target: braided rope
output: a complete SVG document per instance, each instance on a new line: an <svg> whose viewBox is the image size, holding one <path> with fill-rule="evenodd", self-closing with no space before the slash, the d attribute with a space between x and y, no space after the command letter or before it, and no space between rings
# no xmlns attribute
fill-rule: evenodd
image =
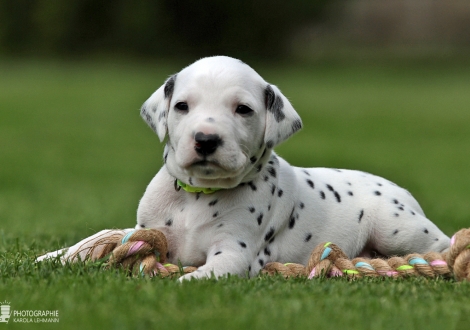
<svg viewBox="0 0 470 330"><path fill-rule="evenodd" d="M390 277L394 278L418 276L451 278L452 274L458 282L464 280L470 281L470 229L462 229L452 236L450 249L445 253L430 252L423 255L415 253L400 257L396 256L388 259L380 259L356 258L349 260L345 253L336 245L330 242L320 244L315 247L306 266L300 264L290 263L284 264L276 262L267 263L261 273L271 275L280 274L287 278L292 277L335 277L344 276L348 278L377 277ZM132 231L128 233L116 234L97 240L86 252L87 259L98 260L109 255L108 267L121 267L133 274L138 274L164 277L175 276L196 271L197 267L183 267L166 263L168 249L166 239L163 233L155 229L143 229ZM77 251L72 258L76 258L81 251Z"/></svg>
<svg viewBox="0 0 470 330"><path fill-rule="evenodd" d="M452 236L450 250L445 253L430 252L423 255L415 253L400 257L395 256L388 259L381 259L355 258L350 261L337 245L329 242L319 244L312 253L306 267L296 264L283 264L275 262L266 264L262 272L266 274L280 274L287 278L308 275L309 279L322 276L331 277L345 276L349 278L374 277L386 276L396 278L400 277L423 276L431 278L438 276L449 279L453 275L457 281L465 280L470 281L470 229L463 229Z"/></svg>
<svg viewBox="0 0 470 330"><path fill-rule="evenodd" d="M79 249L71 256L71 260L77 260L83 251L86 255L85 259L94 260L107 259L107 266L126 269L132 274L139 274L151 276L159 276L163 277L179 275L197 270L197 267L181 267L171 264L166 263L168 250L166 237L161 231L154 229L141 229L125 233L124 231L110 235L103 234L91 247L87 246L87 242L83 243L83 248Z"/></svg>

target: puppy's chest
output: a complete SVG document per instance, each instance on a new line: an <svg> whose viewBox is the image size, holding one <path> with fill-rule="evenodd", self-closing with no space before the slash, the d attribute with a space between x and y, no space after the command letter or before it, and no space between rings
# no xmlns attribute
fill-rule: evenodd
<svg viewBox="0 0 470 330"><path fill-rule="evenodd" d="M160 216L158 227L163 228L168 240L170 261L180 261L184 264L199 265L203 264L206 259L208 250L213 240L214 235L222 227L228 211L227 205L214 196L192 193L187 196L187 200L180 205L176 205Z"/></svg>

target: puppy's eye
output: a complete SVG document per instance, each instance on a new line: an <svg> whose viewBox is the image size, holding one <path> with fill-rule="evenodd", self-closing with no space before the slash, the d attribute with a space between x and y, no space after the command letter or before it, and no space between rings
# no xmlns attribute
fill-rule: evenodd
<svg viewBox="0 0 470 330"><path fill-rule="evenodd" d="M247 106L245 105L239 105L236 109L236 113L240 114L241 115L249 115L253 114L253 110Z"/></svg>
<svg viewBox="0 0 470 330"><path fill-rule="evenodd" d="M185 102L180 102L176 103L174 107L176 107L174 108L180 111L188 111L188 104Z"/></svg>

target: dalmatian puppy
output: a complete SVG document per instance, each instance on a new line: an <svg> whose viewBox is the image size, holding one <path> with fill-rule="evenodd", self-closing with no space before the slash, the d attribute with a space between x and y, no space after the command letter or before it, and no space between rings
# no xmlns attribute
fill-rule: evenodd
<svg viewBox="0 0 470 330"><path fill-rule="evenodd" d="M268 261L306 263L312 250L319 242L330 241L340 246L349 257L381 255L401 255L412 252L444 251L450 244L449 238L426 218L420 206L408 191L383 178L359 171L325 168L301 168L292 166L273 152L273 148L288 138L302 127L301 119L288 100L277 87L268 83L249 66L241 61L229 57L217 56L199 60L168 79L142 106L141 115L162 141L167 137L164 152L164 165L149 184L140 202L137 213L137 229L152 228L161 230L166 236L169 246L168 261L198 267L198 271L182 276L179 280L234 274L242 276L255 276ZM45 255L41 259L62 254L65 259L87 245L116 231L103 231L66 250L61 250Z"/></svg>

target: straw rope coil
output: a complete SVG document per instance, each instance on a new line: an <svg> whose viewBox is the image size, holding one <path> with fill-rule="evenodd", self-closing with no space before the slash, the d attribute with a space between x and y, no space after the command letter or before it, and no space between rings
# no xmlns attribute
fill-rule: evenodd
<svg viewBox="0 0 470 330"><path fill-rule="evenodd" d="M99 260L104 258L108 258L106 266L126 269L133 274L139 274L153 276L158 275L162 277L172 276L195 271L197 267L181 267L171 264L166 264L168 250L166 237L161 231L154 229L143 229L129 232L116 233L109 236L104 235L104 237L96 241L91 248L87 247L79 250L71 257L72 260L77 259L82 251L86 251L86 255L85 259L94 260Z"/></svg>

